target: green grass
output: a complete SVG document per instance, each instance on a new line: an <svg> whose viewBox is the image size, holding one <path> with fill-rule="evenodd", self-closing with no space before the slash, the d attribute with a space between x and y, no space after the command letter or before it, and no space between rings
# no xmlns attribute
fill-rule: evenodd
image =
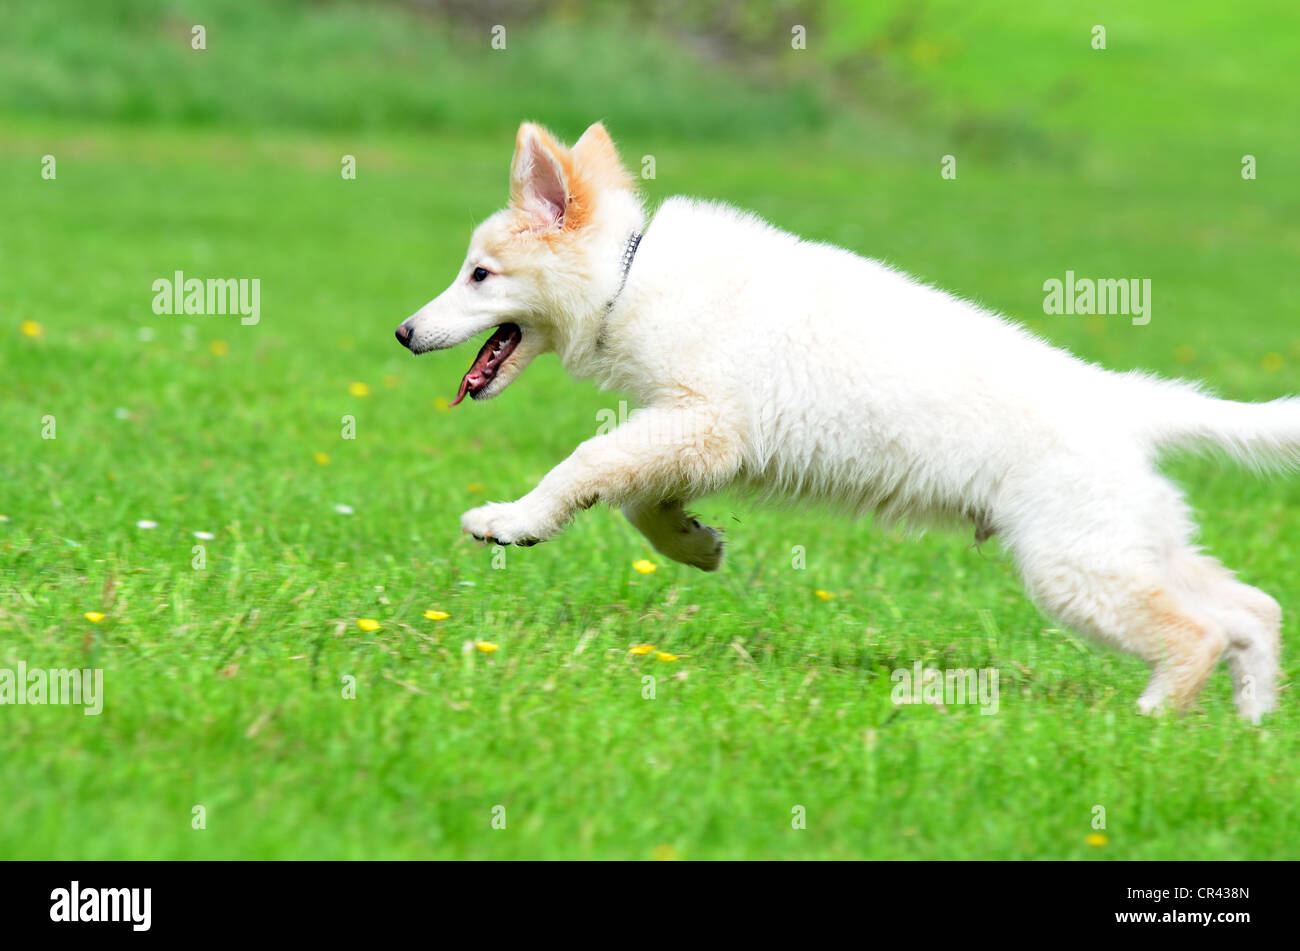
<svg viewBox="0 0 1300 951"><path fill-rule="evenodd" d="M443 410L471 356L465 349L413 361L391 338L395 325L447 283L471 227L503 201L511 137L480 123L363 122L366 101L400 85L400 61L331 113L328 96L288 78L253 87L244 62L202 115L182 108L203 97L161 90L135 114L51 93L76 77L52 54L38 105L0 109L0 514L0 667L103 667L107 699L99 718L70 707L0 707L0 858L306 857L1281 858L1297 855L1300 719L1292 689L1263 729L1236 720L1223 671L1188 716L1148 721L1133 712L1147 672L1140 663L1059 632L1029 605L996 543L974 552L967 534L911 538L822 511L767 509L730 496L701 501L700 514L729 530L728 563L714 576L662 561L616 513L594 508L550 544L495 554L458 536L458 514L486 500L521 496L622 398L569 382L553 358L542 359L495 402ZM758 86L716 138L702 132L711 100L677 126L670 108L601 112L630 158L657 156L649 199L690 192L749 206L783 227L881 258L1005 312L1092 360L1202 378L1230 397L1257 400L1300 390L1298 177L1281 173L1294 132L1271 110L1290 71L1276 55L1239 65L1245 107L1219 95L1221 69L1167 68L1193 47L1218 64L1214 22L1192 17L1167 34L1157 14L1135 12L1145 49L1071 67L1107 121L1090 123L1037 102L1005 56L977 94L984 115L1017 115L998 148L963 150L942 121L975 57L941 59L930 81L895 67L934 125L887 112L821 123L832 110L791 105L783 143L764 140ZM1260 481L1213 460L1179 459L1167 468L1190 491L1210 551L1296 611L1300 481ZM1044 317L1041 283L1065 272L1154 279L1153 323ZM261 278L261 323L152 314L150 282L174 272ZM889 672L920 660L939 667L998 667L1001 710L893 706ZM349 23L356 56L441 35L432 27L368 20L331 6L324 14ZM559 88L550 114L538 88L530 110L490 84L480 108L510 123L528 114L575 134L579 110ZM1131 137L1142 110L1106 70L1143 76L1142 57L1165 66L1148 77L1171 149ZM1276 157L1253 183L1238 175L1244 113ZM1006 45L1053 23L1009 15L968 27ZM1106 810L1108 845L1085 844L1096 805ZM1300 638L1287 620L1283 668L1294 679ZM192 567L194 531L213 532L202 571ZM642 642L680 656L671 664L627 653ZM940 180L939 155L957 150L959 180ZM281 65L284 76L312 76L307 54ZM358 156L358 179L340 179L341 155ZM43 154L57 156L57 180L40 179ZM73 44L83 26L70 23L50 44ZM340 439L342 416L355 416L357 439ZM207 829L191 829L193 806L207 807ZM56 417L57 439L40 438L45 415ZM793 807L807 809L806 830L791 829Z"/></svg>

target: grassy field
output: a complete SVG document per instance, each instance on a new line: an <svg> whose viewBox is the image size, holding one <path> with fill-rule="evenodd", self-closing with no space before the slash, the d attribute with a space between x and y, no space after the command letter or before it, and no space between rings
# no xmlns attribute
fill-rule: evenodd
<svg viewBox="0 0 1300 951"><path fill-rule="evenodd" d="M524 494L622 399L567 380L554 358L541 359L497 401L446 410L473 347L414 360L392 340L393 328L450 280L471 227L503 202L514 123L535 117L569 138L603 117L632 164L656 156L648 201L686 192L746 205L782 227L879 257L978 301L1105 365L1201 378L1234 399L1300 392L1300 163L1295 150L1295 10L1261 6L1273 25L1244 35L1170 1L1116 14L1105 53L1088 49L1089 22L1041 12L947 20L939 3L901 32L835 5L807 50L828 72L794 62L776 93L732 63L701 64L668 40L637 39L638 62L681 66L661 103L608 52L582 67L597 89L557 86L563 42L628 33L559 20L515 30L510 74L430 21L274 3L260 15L305 25L277 50L246 5L155 2L116 18L85 2L12 16L0 97L0 666L103 668L105 709L95 718L72 706L0 707L0 858L1295 858L1300 851L1300 717L1293 689L1261 729L1235 718L1224 671L1187 716L1149 721L1133 711L1147 668L1059 631L1027 603L996 541L976 552L967 534L910 537L826 512L759 509L741 497L702 500L700 515L729 532L728 563L714 576L663 561L617 513L597 507L546 546L495 552L458 536L462 510ZM1300 609L1300 481L1261 481L1213 460L1176 459L1167 467L1192 496L1210 550L1294 613ZM1153 322L1044 316L1042 282L1065 273L1153 279ZM262 320L153 314L151 283L174 273L260 279ZM999 670L1000 709L893 705L889 672L915 664ZM212 58L163 83L188 52L186 23L207 16ZM319 66L321 51L348 51L371 71L353 84ZM877 50L876 71L836 83L826 77L867 47ZM454 59L441 85L416 55L426 44ZM1294 679L1300 627L1286 622L1283 671ZM940 178L941 155L957 155L958 179ZM1258 156L1259 179L1240 177L1245 153ZM1096 806L1105 808L1105 839L1091 838ZM357 156L356 180L340 177L341 156ZM56 156L57 178L42 179L42 156Z"/></svg>

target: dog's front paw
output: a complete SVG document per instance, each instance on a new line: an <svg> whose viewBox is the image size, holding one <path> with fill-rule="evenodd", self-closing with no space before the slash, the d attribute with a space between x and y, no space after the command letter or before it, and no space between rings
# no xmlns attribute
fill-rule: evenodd
<svg viewBox="0 0 1300 951"><path fill-rule="evenodd" d="M519 502L507 503L491 503L466 512L461 519L462 529L480 541L508 545L530 546L546 540L555 534L558 529L548 520L530 512Z"/></svg>
<svg viewBox="0 0 1300 951"><path fill-rule="evenodd" d="M708 572L716 571L720 566L723 560L725 552L725 545L720 532L709 526L699 525L705 536L698 540L697 545L699 553L698 558L689 564Z"/></svg>
<svg viewBox="0 0 1300 951"><path fill-rule="evenodd" d="M629 520L651 543L658 552L673 560L710 572L719 569L724 557L724 543L721 531L702 524L685 511L680 501L639 500L624 506L623 511Z"/></svg>
<svg viewBox="0 0 1300 951"><path fill-rule="evenodd" d="M708 572L716 571L723 561L725 546L720 531L701 523L693 517L687 516L679 529L662 542L659 549L662 553L675 560Z"/></svg>

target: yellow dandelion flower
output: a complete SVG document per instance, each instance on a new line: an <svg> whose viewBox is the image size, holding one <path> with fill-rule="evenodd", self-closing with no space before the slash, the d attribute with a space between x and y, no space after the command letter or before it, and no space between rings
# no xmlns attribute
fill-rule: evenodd
<svg viewBox="0 0 1300 951"><path fill-rule="evenodd" d="M21 333L26 336L32 338L37 338L42 336L44 332L43 326L35 320L25 320L20 323L19 329Z"/></svg>
<svg viewBox="0 0 1300 951"><path fill-rule="evenodd" d="M316 463L322 466L327 466L330 462L330 457L327 453L321 452L316 452L313 456Z"/></svg>
<svg viewBox="0 0 1300 951"><path fill-rule="evenodd" d="M652 850L652 860L657 861L676 861L678 858L678 851L676 847L670 844L661 844L655 846Z"/></svg>
<svg viewBox="0 0 1300 951"><path fill-rule="evenodd" d="M819 589L814 591L815 596L824 601L829 601L838 596L835 593Z"/></svg>
<svg viewBox="0 0 1300 951"><path fill-rule="evenodd" d="M475 482L471 482L466 485L466 491L473 493L481 493L485 491L484 487L482 484Z"/></svg>
<svg viewBox="0 0 1300 951"><path fill-rule="evenodd" d="M425 611L423 616L429 620L438 621L447 619L451 616L445 612L431 609Z"/></svg>
<svg viewBox="0 0 1300 951"><path fill-rule="evenodd" d="M100 612L87 612L83 615L87 620L93 623L98 623L105 619L105 615Z"/></svg>
<svg viewBox="0 0 1300 951"><path fill-rule="evenodd" d="M495 643L486 641L477 641L475 647L481 652L489 654L499 650L499 645Z"/></svg>
<svg viewBox="0 0 1300 951"><path fill-rule="evenodd" d="M656 649L652 644L641 644L633 646L629 649L629 653L640 656L648 654Z"/></svg>
<svg viewBox="0 0 1300 951"><path fill-rule="evenodd" d="M668 663L676 661L679 659L678 655L662 651L656 653L657 659L662 662Z"/></svg>
<svg viewBox="0 0 1300 951"><path fill-rule="evenodd" d="M1089 846L1098 847L1105 846L1108 842L1108 836L1099 832L1092 832L1086 838L1086 842Z"/></svg>
<svg viewBox="0 0 1300 951"><path fill-rule="evenodd" d="M357 619L357 625L362 631L369 632L373 632L378 630L382 627L377 620L365 618Z"/></svg>
<svg viewBox="0 0 1300 951"><path fill-rule="evenodd" d="M922 66L932 66L938 63L943 59L944 53L943 47L939 44L928 40L920 40L911 47L911 57L914 62Z"/></svg>
<svg viewBox="0 0 1300 951"><path fill-rule="evenodd" d="M227 342L221 339L217 339L210 342L209 347L212 354L218 357L223 357L229 354L230 349Z"/></svg>
<svg viewBox="0 0 1300 951"><path fill-rule="evenodd" d="M445 397L436 397L433 404L436 410L442 412L447 412L450 408L450 403Z"/></svg>
<svg viewBox="0 0 1300 951"><path fill-rule="evenodd" d="M348 390L351 396L360 398L367 397L371 391L369 385L363 382L356 381L349 383Z"/></svg>
<svg viewBox="0 0 1300 951"><path fill-rule="evenodd" d="M1271 352L1264 356L1261 362L1261 367L1265 372L1274 373L1281 371L1284 365L1283 357L1279 353Z"/></svg>
<svg viewBox="0 0 1300 951"><path fill-rule="evenodd" d="M642 559L633 563L632 567L638 572L642 574L647 574L652 573L657 570L657 565L646 559Z"/></svg>

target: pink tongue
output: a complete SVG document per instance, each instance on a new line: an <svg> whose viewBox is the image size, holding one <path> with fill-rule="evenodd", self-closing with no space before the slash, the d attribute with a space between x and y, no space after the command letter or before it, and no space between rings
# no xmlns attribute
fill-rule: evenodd
<svg viewBox="0 0 1300 951"><path fill-rule="evenodd" d="M456 398L449 406L457 406L469 392L476 392L490 381L496 374L495 356L498 346L504 347L511 341L513 328L501 327L483 345L470 368L461 381Z"/></svg>
<svg viewBox="0 0 1300 951"><path fill-rule="evenodd" d="M466 374L459 387L457 396L449 405L449 407L454 407L460 403L468 392L470 384L469 375Z"/></svg>

